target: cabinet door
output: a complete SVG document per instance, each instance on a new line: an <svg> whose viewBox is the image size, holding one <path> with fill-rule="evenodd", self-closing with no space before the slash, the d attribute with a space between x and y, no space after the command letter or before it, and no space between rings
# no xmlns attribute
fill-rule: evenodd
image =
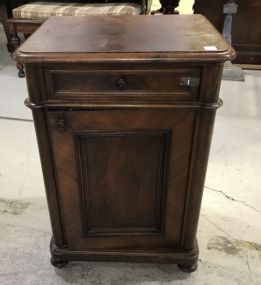
<svg viewBox="0 0 261 285"><path fill-rule="evenodd" d="M166 109L157 110L149 110L51 111L47 114L55 168L57 186L64 233L68 248L72 250L99 249L162 248L179 247L182 231L182 223L185 210L187 187L196 111L181 109Z"/></svg>

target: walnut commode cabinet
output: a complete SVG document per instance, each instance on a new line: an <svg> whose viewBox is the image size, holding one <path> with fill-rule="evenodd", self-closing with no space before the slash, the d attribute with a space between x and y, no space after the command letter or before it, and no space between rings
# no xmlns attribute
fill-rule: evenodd
<svg viewBox="0 0 261 285"><path fill-rule="evenodd" d="M51 17L16 52L16 59L25 64L29 97L25 104L32 109L38 142L53 233L51 244L52 265L61 266L70 261L123 261L176 263L185 271L195 271L198 255L196 234L208 157L216 109L221 105L219 90L224 62L234 57L234 51L203 16L198 15L172 16L101 16L91 17Z"/></svg>

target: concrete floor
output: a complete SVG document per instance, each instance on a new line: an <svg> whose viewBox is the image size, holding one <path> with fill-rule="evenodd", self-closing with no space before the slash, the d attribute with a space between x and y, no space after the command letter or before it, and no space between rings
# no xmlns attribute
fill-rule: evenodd
<svg viewBox="0 0 261 285"><path fill-rule="evenodd" d="M118 285L203 284L261 284L261 142L261 71L245 71L245 82L223 81L220 95L224 100L224 105L218 112L213 140L198 232L200 255L198 270L192 274L181 273L175 265L112 263L83 263L73 262L63 269L54 269L49 262L49 242L51 234L37 147L30 110L24 107L23 100L27 96L25 80L17 78L17 72L13 62L9 59L4 46L4 38L0 35L0 180L0 285L45 284L69 284Z"/></svg>

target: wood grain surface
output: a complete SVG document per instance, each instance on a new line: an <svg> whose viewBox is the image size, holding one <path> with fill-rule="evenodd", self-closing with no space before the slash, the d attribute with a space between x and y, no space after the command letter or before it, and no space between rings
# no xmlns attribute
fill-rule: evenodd
<svg viewBox="0 0 261 285"><path fill-rule="evenodd" d="M189 59L193 58L198 60L211 60L209 59L224 61L234 57L234 50L224 41L222 37L212 25L207 20L204 16L198 15L174 15L154 16L141 15L137 16L132 16L58 17L52 17L45 22L18 50L15 56L20 62L47 61L85 61L93 59L109 59L113 60L126 59L134 57L143 59L150 58L156 60L161 60L185 58Z"/></svg>

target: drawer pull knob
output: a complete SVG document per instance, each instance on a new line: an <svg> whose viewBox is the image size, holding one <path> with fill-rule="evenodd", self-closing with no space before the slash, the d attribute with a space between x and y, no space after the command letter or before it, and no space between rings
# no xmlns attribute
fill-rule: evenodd
<svg viewBox="0 0 261 285"><path fill-rule="evenodd" d="M66 123L64 119L58 119L56 126L57 131L61 133L65 131L66 127Z"/></svg>
<svg viewBox="0 0 261 285"><path fill-rule="evenodd" d="M200 82L200 79L195 77L181 77L180 80L180 86L198 87Z"/></svg>
<svg viewBox="0 0 261 285"><path fill-rule="evenodd" d="M120 89L125 89L127 87L127 83L126 83L125 79L121 78L117 80L117 85L118 85Z"/></svg>

